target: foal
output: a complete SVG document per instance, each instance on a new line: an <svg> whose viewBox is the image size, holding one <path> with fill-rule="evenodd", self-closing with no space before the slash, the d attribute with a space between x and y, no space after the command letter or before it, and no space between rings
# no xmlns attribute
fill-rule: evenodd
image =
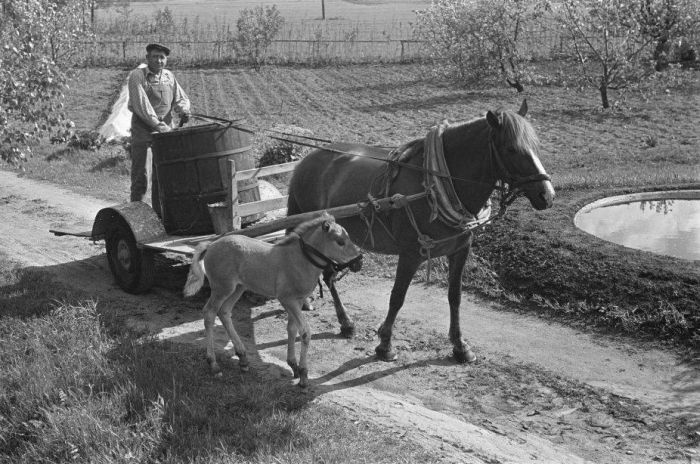
<svg viewBox="0 0 700 464"><path fill-rule="evenodd" d="M207 346L207 360L213 374L220 375L221 370L216 361L213 336L214 319L218 315L235 347L241 370L247 371L248 363L245 347L234 328L231 317L233 307L246 289L265 296L277 298L288 313L287 333L288 337L287 362L293 371L294 377L300 377L299 385L306 388L308 381L308 373L306 357L311 335L310 328L301 311L304 301L313 291L323 270L336 272L348 267L355 273L361 268L361 251L350 239L345 229L336 223L332 216L324 212L321 216L301 224L279 242L273 245L260 240L240 235L228 235L196 248L184 290L185 297L193 295L203 286L205 275L211 287L211 295L203 309ZM296 360L295 345L297 333L301 334L301 347L299 365Z"/></svg>

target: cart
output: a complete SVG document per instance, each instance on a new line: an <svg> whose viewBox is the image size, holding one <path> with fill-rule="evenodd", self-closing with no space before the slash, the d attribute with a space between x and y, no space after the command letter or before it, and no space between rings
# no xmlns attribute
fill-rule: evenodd
<svg viewBox="0 0 700 464"><path fill-rule="evenodd" d="M284 217L241 227L241 218L262 215L268 212L286 208L287 196L244 203L238 201L238 185L246 181L291 172L298 162L237 171L235 161L227 160L227 175L230 180L225 201L213 206L218 209L218 222L224 229L216 233L193 235L174 235L167 233L161 220L151 206L143 202L128 202L101 209L96 215L91 231L49 230L58 237L68 235L82 237L95 241L104 240L109 267L119 286L128 293L137 294L144 293L153 287L155 274L154 263L155 255L168 252L191 257L197 245L231 234L241 234L268 242L274 242L282 237L286 230L316 217L321 211L314 211ZM338 218L370 213L402 207L403 198L389 197L329 208L324 211ZM405 197L410 201L412 196Z"/></svg>

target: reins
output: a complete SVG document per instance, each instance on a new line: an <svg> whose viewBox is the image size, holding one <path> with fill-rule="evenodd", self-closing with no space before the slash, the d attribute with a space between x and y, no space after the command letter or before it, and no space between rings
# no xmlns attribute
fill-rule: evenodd
<svg viewBox="0 0 700 464"><path fill-rule="evenodd" d="M257 135L261 132L279 134L275 135L265 134L268 138L311 148L323 150L338 154L342 154L371 159L385 163L407 168L408 169L424 172L440 177L448 178L466 183L485 185L488 183L458 177L422 167L399 161L366 154L356 153L331 147L301 141L292 139L292 137L330 144L335 142L325 139L300 135L269 129L259 130L235 124L235 121L201 114L194 113L190 116L200 119L208 119L220 125L233 128L253 135ZM378 148L395 149L400 147L376 147Z"/></svg>

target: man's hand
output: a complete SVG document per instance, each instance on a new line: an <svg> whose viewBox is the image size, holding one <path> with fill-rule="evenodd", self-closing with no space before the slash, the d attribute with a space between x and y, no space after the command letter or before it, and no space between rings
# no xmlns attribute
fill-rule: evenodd
<svg viewBox="0 0 700 464"><path fill-rule="evenodd" d="M163 122L160 122L156 127L156 131L160 133L170 132L172 129L169 125Z"/></svg>
<svg viewBox="0 0 700 464"><path fill-rule="evenodd" d="M181 127L185 125L185 124L189 122L191 115L190 113L182 113L180 116L180 121L179 126Z"/></svg>

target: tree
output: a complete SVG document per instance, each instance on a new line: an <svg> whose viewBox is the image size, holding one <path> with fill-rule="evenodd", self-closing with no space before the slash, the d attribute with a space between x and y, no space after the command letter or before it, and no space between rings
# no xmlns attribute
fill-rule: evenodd
<svg viewBox="0 0 700 464"><path fill-rule="evenodd" d="M556 4L561 8L555 10L555 16L563 27L571 41L572 50L580 66L581 78L599 89L603 108L610 108L608 91L625 88L631 83L640 81L651 72L645 52L653 40L643 34L641 26L629 13L636 0L565 0Z"/></svg>
<svg viewBox="0 0 700 464"><path fill-rule="evenodd" d="M653 55L656 70L659 71L667 68L671 53L671 46L674 40L679 40L696 29L700 23L700 3L696 0L638 0L630 4L630 15L640 26L642 34L654 40L655 44Z"/></svg>
<svg viewBox="0 0 700 464"><path fill-rule="evenodd" d="M543 13L541 2L524 0L434 0L427 9L417 11L417 34L427 45L436 64L436 68L449 77L455 77L463 81L477 81L490 76L499 75L519 91L523 90L522 82L526 72L526 62L531 58L523 47L518 46L523 34L524 27L535 22Z"/></svg>
<svg viewBox="0 0 700 464"><path fill-rule="evenodd" d="M90 16L90 23L94 28L95 20L95 14L97 9L102 8L106 8L114 4L116 0L89 0Z"/></svg>
<svg viewBox="0 0 700 464"><path fill-rule="evenodd" d="M257 71L263 63L265 54L273 40L280 30L284 22L283 18L275 5L269 7L257 6L251 9L247 8L242 10L237 21L237 29L238 31L235 43L236 52L250 62Z"/></svg>
<svg viewBox="0 0 700 464"><path fill-rule="evenodd" d="M62 102L68 79L65 69L69 66L84 23L79 13L85 5L83 0L4 0L4 13L0 19L0 158L13 164L24 159L31 153L31 146L37 143L43 136L51 136L56 140L65 140L70 136L73 123L67 119Z"/></svg>

